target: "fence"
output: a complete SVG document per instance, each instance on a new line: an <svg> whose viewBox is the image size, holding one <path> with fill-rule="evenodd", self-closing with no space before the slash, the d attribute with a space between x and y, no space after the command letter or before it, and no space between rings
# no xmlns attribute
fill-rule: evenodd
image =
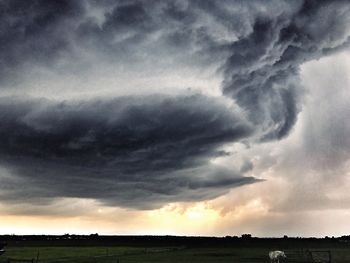
<svg viewBox="0 0 350 263"><path fill-rule="evenodd" d="M157 253L167 251L170 249L158 249L156 250L152 249L147 249L143 251L134 252L130 253L116 254L112 255L108 253L106 255L92 256L66 257L51 259L39 259L39 251L36 258L30 259L25 259L5 258L5 260L0 262L1 263L72 263L70 262L78 263L119 263L125 262L125 256L135 256L137 255ZM332 255L330 250L319 250L302 249L298 250L284 250L287 257L286 259L281 259L279 263L332 263ZM270 262L267 251L263 253L259 253L259 255L253 255L248 257L244 257L244 262L257 263L268 263Z"/></svg>
<svg viewBox="0 0 350 263"><path fill-rule="evenodd" d="M36 262L35 259L22 259L8 258L7 261L7 263L34 263Z"/></svg>
<svg viewBox="0 0 350 263"><path fill-rule="evenodd" d="M332 262L332 258L331 251L327 250L309 250L309 255L311 262L318 263L330 263Z"/></svg>
<svg viewBox="0 0 350 263"><path fill-rule="evenodd" d="M312 250L306 249L308 250L303 250L287 251L286 253L288 262L299 263L332 263L332 258L331 251L329 250Z"/></svg>

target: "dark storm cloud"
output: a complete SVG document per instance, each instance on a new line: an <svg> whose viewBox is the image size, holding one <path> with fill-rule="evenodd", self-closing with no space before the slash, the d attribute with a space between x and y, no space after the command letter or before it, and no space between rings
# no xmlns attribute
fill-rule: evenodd
<svg viewBox="0 0 350 263"><path fill-rule="evenodd" d="M252 135L260 141L280 139L287 135L296 121L303 91L299 83L299 66L306 61L316 59L346 47L349 42L349 20L350 6L348 1L196 1L87 1L10 1L0 2L0 81L16 79L27 67L43 66L53 71L57 62L68 71L88 53L92 58L91 65L107 61L127 67L130 61L146 63L150 69L160 61L170 61L171 65L189 64L204 68L212 62L220 64L223 75L223 95L235 102L247 117L247 121L231 108L226 107L221 101L200 96L176 97L130 97L80 102L54 102L36 99L2 99L0 105L1 126L0 131L0 163L18 177L4 179L2 199L53 197L79 197L96 198L112 204L145 208L156 206L168 201L208 199L220 195L232 187L256 181L250 178L209 165L209 159L225 154L219 151L220 146ZM29 187L22 194L14 190L19 183ZM248 171L251 167L242 167L242 171Z"/></svg>
<svg viewBox="0 0 350 263"><path fill-rule="evenodd" d="M302 1L297 11L289 16L284 13L273 15L256 17L251 34L233 43L229 48L233 52L225 66L225 76L224 93L234 99L240 106L248 111L251 120L263 130L262 139L281 138L287 134L293 126L300 108L299 101L301 90L298 78L299 65L308 60L318 58L322 56L349 44L349 22L350 6L348 1Z"/></svg>
<svg viewBox="0 0 350 263"><path fill-rule="evenodd" d="M25 63L34 64L51 64L56 59L63 56L70 50L72 31L76 22L82 15L84 10L79 1L72 1L66 0L58 1L32 0L34 1L12 0L10 1L0 1L0 8L0 73L1 80L7 80L18 76L18 68L24 66Z"/></svg>
<svg viewBox="0 0 350 263"><path fill-rule="evenodd" d="M300 64L311 59L315 59L347 46L349 42L349 2L344 0L332 1L273 1L137 1L2 1L2 6L0 39L2 47L0 57L2 72L14 72L13 68L25 62L37 64L52 64L53 59L62 58L64 52L74 54L74 49L78 47L94 53L103 54L104 59L122 63L135 59L136 61L159 61L159 57L165 59L173 57L183 61L195 61L205 67L211 60L222 61L224 73L223 93L237 102L240 107L247 111L250 119L257 127L263 140L279 139L288 134L295 122L301 107L299 102L302 89L299 84L298 74ZM98 20L91 10L102 10Z"/></svg>
<svg viewBox="0 0 350 263"><path fill-rule="evenodd" d="M166 201L197 200L211 198L226 192L229 188L249 183L256 182L254 178L241 176L237 173L213 166L207 166L208 159L226 154L219 149L224 143L234 141L248 136L251 132L250 127L229 108L222 106L222 102L199 95L187 97L165 98L161 96L143 97L126 97L110 100L99 100L82 102L58 103L45 100L31 100L4 98L0 100L0 138L0 160L2 165L18 176L3 182L1 187L7 198L14 199L27 197L33 200L37 197L79 197L94 198L123 206L147 208L158 206ZM10 185L18 184L23 181L23 188L17 186L18 191L13 190ZM8 194L5 189L12 189Z"/></svg>

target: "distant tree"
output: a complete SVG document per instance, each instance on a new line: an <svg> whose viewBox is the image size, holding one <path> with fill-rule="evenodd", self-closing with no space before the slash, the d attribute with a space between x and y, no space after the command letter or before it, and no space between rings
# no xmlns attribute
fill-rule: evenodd
<svg viewBox="0 0 350 263"><path fill-rule="evenodd" d="M90 239L98 239L99 236L98 233L94 233L96 234L90 234Z"/></svg>

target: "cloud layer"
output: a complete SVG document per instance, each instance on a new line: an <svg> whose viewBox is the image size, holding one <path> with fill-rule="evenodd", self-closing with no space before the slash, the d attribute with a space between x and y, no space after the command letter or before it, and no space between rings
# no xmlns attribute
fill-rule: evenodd
<svg viewBox="0 0 350 263"><path fill-rule="evenodd" d="M3 139L0 144L1 165L19 177L19 182L24 181L25 188L18 187L18 192L12 188L17 179L2 183L1 189L11 189L10 193L5 192L5 196L11 200L22 199L26 196L37 197L73 197L96 198L107 202L125 206L151 208L167 201L205 199L214 197L226 192L229 188L257 181L253 178L240 176L237 172L214 166L208 167L208 160L226 154L218 148L228 142L232 142L249 136L252 131L250 126L220 101L197 95L189 97L164 98L160 96L144 97L122 97L117 99L59 103L46 100L5 98L0 101L0 118L1 122L0 135Z"/></svg>
<svg viewBox="0 0 350 263"><path fill-rule="evenodd" d="M96 199L112 205L139 208L154 208L168 202L212 199L234 187L259 181L243 174L254 169L253 164L247 161L241 168L228 169L211 164L212 159L226 154L220 149L229 143L240 142L254 144L286 137L294 126L301 108L301 98L304 92L299 79L299 68L302 63L341 50L349 45L350 6L347 1L198 1L88 1L14 1L0 2L0 75L1 91L11 95L11 88L27 92L23 75L30 75L34 68L44 68L49 74L40 75L49 79L52 73L62 78L87 72L93 74L98 67L105 66L135 72L139 70L156 74L156 67L174 71L183 67L204 69L214 65L222 78L222 98L194 94L172 95L138 96L60 101L50 101L44 98L4 97L0 98L0 165L8 170L11 176L2 176L1 200L34 200L42 198L79 197ZM47 87L46 94L61 92ZM151 83L161 93L163 88L157 83ZM97 86L92 90L97 92L104 87Z"/></svg>

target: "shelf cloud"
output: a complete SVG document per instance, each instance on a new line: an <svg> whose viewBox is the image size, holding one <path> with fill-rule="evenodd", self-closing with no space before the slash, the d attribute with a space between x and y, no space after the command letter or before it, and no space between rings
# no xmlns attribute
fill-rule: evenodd
<svg viewBox="0 0 350 263"><path fill-rule="evenodd" d="M301 84L299 74L301 64L345 49L350 44L350 6L347 1L304 0L292 1L188 1L184 0L172 1L96 1L90 0L64 1L22 1L12 0L0 2L0 139L0 165L12 175L3 177L0 189L0 197L3 202L23 201L38 202L42 199L66 197L91 198L109 205L145 209L157 208L169 202L209 200L224 194L236 187L262 181L246 174L254 169L253 163L247 160L241 168L213 164L212 160L229 154L223 147L235 143L250 145L286 138L293 128L302 109L302 99L305 92ZM126 72L131 82L140 70L155 78L159 75L159 68L175 72L185 66L188 71L216 67L215 73L222 78L219 95L213 96L204 92L187 91L182 93L164 94L162 83L152 82L153 90L157 90L157 94L145 95L140 87L134 87L136 95L124 96L98 96L103 86L83 88L84 92L95 92L95 98L76 98L82 88L71 88L76 97L69 99L49 99L51 94L60 94L60 88L36 85L36 81L46 77L53 82L52 76L62 79L88 75L99 69L98 74L103 76L103 66ZM40 97L34 96L28 86L33 86L44 95ZM43 72L37 80L33 72L38 68Z"/></svg>

